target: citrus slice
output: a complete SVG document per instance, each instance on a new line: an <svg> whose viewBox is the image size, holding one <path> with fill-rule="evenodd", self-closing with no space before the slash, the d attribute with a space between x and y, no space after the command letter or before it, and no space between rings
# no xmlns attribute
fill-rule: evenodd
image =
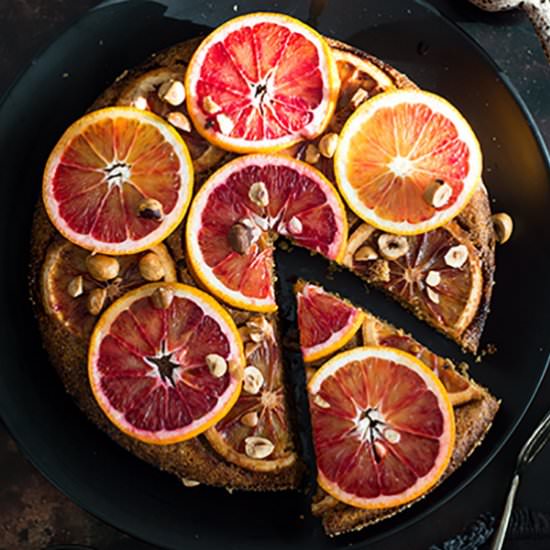
<svg viewBox="0 0 550 550"><path fill-rule="evenodd" d="M350 341L362 324L364 316L361 310L335 296L328 293L318 286L310 284L302 284L297 287L297 317L302 355L304 362L313 362L325 357L342 347Z"/></svg>
<svg viewBox="0 0 550 550"><path fill-rule="evenodd" d="M186 144L193 162L193 168L196 173L204 172L216 166L226 153L222 150L212 145L198 133L189 119L185 101L185 94L183 85L185 70L181 65L172 67L163 67L151 70L131 79L129 84L123 89L116 104L136 107L136 108L150 111L168 121L178 132Z"/></svg>
<svg viewBox="0 0 550 550"><path fill-rule="evenodd" d="M157 280L176 281L175 264L164 245L160 244L147 251L133 255L126 255L112 258L112 262L117 266L110 279L105 280L92 270L98 279L93 276L86 262L91 256L89 252L65 240L60 240L49 247L42 270L42 295L45 308L48 313L72 333L82 338L89 337L100 312L118 298L130 290L148 282L153 278Z"/></svg>
<svg viewBox="0 0 550 550"><path fill-rule="evenodd" d="M282 155L257 154L238 158L225 165L211 176L193 199L186 226L186 245L190 267L201 283L219 298L236 307L256 311L274 311L276 307L273 286L273 242L279 234L290 238L296 244L320 253L329 259L340 260L345 250L347 235L347 224L344 206L335 189L321 173L305 163Z"/></svg>
<svg viewBox="0 0 550 550"><path fill-rule="evenodd" d="M177 227L186 212L193 186L193 170L187 147L177 132L166 122L151 113L128 107L111 107L92 112L81 118L66 130L49 157L43 176L43 200L50 219L59 232L72 242L86 249L107 254L132 254L149 248L159 243Z"/></svg>
<svg viewBox="0 0 550 550"><path fill-rule="evenodd" d="M337 182L347 204L364 221L385 231L400 234L418 234L443 225L457 215L468 202L480 181L482 166L481 150L473 130L455 107L437 95L419 90L395 90L382 93L366 101L347 121L341 133L334 160L334 169Z"/></svg>
<svg viewBox="0 0 550 550"><path fill-rule="evenodd" d="M455 439L454 413L445 389L434 373L415 357L397 349L376 347L360 347L336 355L318 370L308 384L314 445L320 486L337 500L358 508L383 509L405 504L424 494L438 482L450 461Z"/></svg>
<svg viewBox="0 0 550 550"><path fill-rule="evenodd" d="M478 252L458 226L452 223L423 234L412 236L392 236L384 233L367 224L363 224L353 231L348 243L344 264L373 283L381 287L407 307L451 336L458 338L470 324L476 315L481 298L483 285L483 276ZM391 252L393 244L396 252Z"/></svg>
<svg viewBox="0 0 550 550"><path fill-rule="evenodd" d="M263 317L252 317L247 324L240 329L245 345L246 364L243 389L235 405L223 419L204 433L215 450L228 461L253 471L268 472L278 471L290 466L296 461L286 407L283 382L283 368L279 345L276 339L272 324Z"/></svg>
<svg viewBox="0 0 550 550"><path fill-rule="evenodd" d="M206 139L224 149L237 152L274 152L321 133L330 120L338 93L338 78L330 47L317 32L295 19L285 15L272 13L254 13L233 19L220 26L203 41L191 59L186 75L186 94L189 113L197 129Z"/></svg>
<svg viewBox="0 0 550 550"><path fill-rule="evenodd" d="M138 288L124 295L106 310L98 322L91 337L88 360L88 373L94 397L105 414L116 427L133 438L152 444L168 444L185 440L203 432L222 418L232 407L240 394L244 363L242 344L236 326L227 312L212 298L196 288L177 283L152 283Z"/></svg>

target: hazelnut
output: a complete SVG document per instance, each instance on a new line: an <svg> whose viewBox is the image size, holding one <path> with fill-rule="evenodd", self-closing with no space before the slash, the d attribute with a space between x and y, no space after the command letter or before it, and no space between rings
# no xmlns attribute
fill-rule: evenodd
<svg viewBox="0 0 550 550"><path fill-rule="evenodd" d="M243 388L247 393L253 394L257 394L260 390L263 385L264 381L263 375L259 369L254 366L250 365L244 369Z"/></svg>
<svg viewBox="0 0 550 550"><path fill-rule="evenodd" d="M453 193L452 187L440 179L436 179L425 189L424 196L424 200L430 205L435 208L440 208L447 204Z"/></svg>
<svg viewBox="0 0 550 550"><path fill-rule="evenodd" d="M161 220L164 216L162 204L158 200L149 198L140 202L138 206L138 215L144 219Z"/></svg>
<svg viewBox="0 0 550 550"><path fill-rule="evenodd" d="M92 277L98 281L103 282L113 279L119 275L120 267L118 260L114 257L97 254L95 255L89 255L86 259L86 264L88 271Z"/></svg>
<svg viewBox="0 0 550 550"><path fill-rule="evenodd" d="M400 440L400 433L390 428L387 428L383 433L384 437L386 438L389 443L395 444L399 442Z"/></svg>
<svg viewBox="0 0 550 550"><path fill-rule="evenodd" d="M104 288L95 288L88 293L87 300L87 309L90 314L95 316L99 314L102 310L105 304L107 296L107 290Z"/></svg>
<svg viewBox="0 0 550 550"><path fill-rule="evenodd" d="M172 302L173 298L173 291L169 289L160 287L153 292L152 297L153 305L158 309L165 309L169 308Z"/></svg>
<svg viewBox="0 0 550 550"><path fill-rule="evenodd" d="M439 285L441 281L441 276L439 272L434 270L430 270L427 275L425 279L426 284L432 287L435 287Z"/></svg>
<svg viewBox="0 0 550 550"><path fill-rule="evenodd" d="M250 458L261 459L268 457L273 452L275 448L273 444L269 439L262 437L254 437L253 436L245 438L245 452Z"/></svg>
<svg viewBox="0 0 550 550"><path fill-rule="evenodd" d="M252 229L242 222L237 222L232 226L228 235L228 240L231 248L240 254L246 254L252 244L253 238L253 233Z"/></svg>
<svg viewBox="0 0 550 550"><path fill-rule="evenodd" d="M469 254L466 245L458 245L450 248L445 255L444 258L445 263L450 267L455 268L459 268L463 266L467 259Z"/></svg>
<svg viewBox="0 0 550 550"><path fill-rule="evenodd" d="M220 114L216 115L216 119L220 132L225 135L230 135L233 130L234 124L231 118L221 112Z"/></svg>
<svg viewBox="0 0 550 550"><path fill-rule="evenodd" d="M369 261L377 259L378 255L374 249L371 246L365 245L359 248L355 253L353 257L354 261Z"/></svg>
<svg viewBox="0 0 550 550"><path fill-rule="evenodd" d="M292 234L298 235L302 233L303 227L303 225L301 221L295 216L294 216L289 220L288 225L288 231Z"/></svg>
<svg viewBox="0 0 550 550"><path fill-rule="evenodd" d="M249 189L248 194L249 199L256 205L260 207L266 207L269 203L269 194L266 186L264 182L259 181L252 184Z"/></svg>
<svg viewBox="0 0 550 550"><path fill-rule="evenodd" d="M243 415L240 420L242 424L248 427L252 428L257 426L259 420L258 415L256 412L250 412Z"/></svg>
<svg viewBox="0 0 550 550"><path fill-rule="evenodd" d="M379 460L383 459L386 454L387 454L387 450L385 446L378 440L375 440L373 444L374 449L375 453Z"/></svg>
<svg viewBox="0 0 550 550"><path fill-rule="evenodd" d="M191 132L191 124L188 118L182 113L178 111L174 111L169 113L167 117L168 122L180 130L186 132Z"/></svg>
<svg viewBox="0 0 550 550"><path fill-rule="evenodd" d="M153 252L148 252L140 258L138 266L139 266L139 271L142 277L147 281L158 281L164 277L165 273L164 267L158 255Z"/></svg>
<svg viewBox="0 0 550 550"><path fill-rule="evenodd" d="M322 155L327 158L331 158L334 156L338 143L339 136L335 133L328 133L323 136L319 142L319 150Z"/></svg>
<svg viewBox="0 0 550 550"><path fill-rule="evenodd" d="M220 111L221 107L213 100L211 96L206 96L203 101L203 102L202 106L205 112L209 114L214 114Z"/></svg>
<svg viewBox="0 0 550 550"><path fill-rule="evenodd" d="M350 102L353 108L356 109L367 99L368 99L369 95L367 91L362 88L358 88L351 98Z"/></svg>
<svg viewBox="0 0 550 550"><path fill-rule="evenodd" d="M426 292L428 296L429 299L433 302L437 304L439 304L440 300L440 298L439 294L430 287L426 287Z"/></svg>
<svg viewBox="0 0 550 550"><path fill-rule="evenodd" d="M196 486L200 485L200 481L199 483L198 481L186 478L181 478L181 480L184 486L188 488L196 487Z"/></svg>
<svg viewBox="0 0 550 550"><path fill-rule="evenodd" d="M83 294L83 276L79 275L70 280L68 284L67 289L68 294L73 298L75 298Z"/></svg>
<svg viewBox="0 0 550 550"><path fill-rule="evenodd" d="M511 217L506 213L502 212L502 213L493 214L492 218L496 239L499 244L503 244L508 241L512 234L513 230L513 221Z"/></svg>
<svg viewBox="0 0 550 550"><path fill-rule="evenodd" d="M383 257L389 260L396 260L408 252L409 246L407 238L403 236L388 234L381 234L378 238L378 247Z"/></svg>
<svg viewBox="0 0 550 550"><path fill-rule="evenodd" d="M320 153L319 150L315 144L311 143L307 145L305 153L305 160L306 162L311 164L315 164L319 161L320 157Z"/></svg>
<svg viewBox="0 0 550 550"><path fill-rule="evenodd" d="M148 110L148 103L146 98L142 96L138 96L132 103L132 106L137 109L142 110Z"/></svg>
<svg viewBox="0 0 550 550"><path fill-rule="evenodd" d="M158 95L161 100L166 102L173 106L179 106L184 102L185 98L185 89L183 83L177 80L170 79L162 84L159 88Z"/></svg>
<svg viewBox="0 0 550 550"><path fill-rule="evenodd" d="M227 371L228 366L226 360L221 356L217 354L213 353L207 355L205 359L206 364L210 371L210 372L214 377L219 378L223 376Z"/></svg>
<svg viewBox="0 0 550 550"><path fill-rule="evenodd" d="M323 398L318 394L316 394L313 400L314 404L315 404L321 408L325 409L330 408L330 404Z"/></svg>

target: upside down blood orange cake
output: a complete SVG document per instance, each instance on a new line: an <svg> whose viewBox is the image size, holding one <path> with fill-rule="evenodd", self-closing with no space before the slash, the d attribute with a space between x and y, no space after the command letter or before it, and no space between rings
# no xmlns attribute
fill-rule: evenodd
<svg viewBox="0 0 550 550"><path fill-rule="evenodd" d="M281 237L346 268L389 295L466 350L476 353L488 311L493 281L495 242L509 239L513 222L505 213L491 215L487 191L481 179L482 156L479 144L466 119L445 99L416 87L407 77L378 59L337 41L323 37L299 21L281 14L255 13L230 20L205 37L189 40L156 54L139 67L125 71L59 139L45 166L42 190L33 225L31 291L44 344L68 392L94 423L132 453L180 478L185 488L205 484L234 489L263 491L300 488L306 467L298 443L278 324L273 251ZM429 492L466 459L490 427L499 402L449 360L441 358L402 331L317 286L301 281L296 288L301 347L309 378L308 391L319 488L311 506L329 535L355 530L394 514Z"/></svg>

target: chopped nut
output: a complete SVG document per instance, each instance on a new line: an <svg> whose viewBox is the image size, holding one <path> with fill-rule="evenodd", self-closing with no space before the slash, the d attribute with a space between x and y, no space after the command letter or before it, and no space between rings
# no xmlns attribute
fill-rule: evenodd
<svg viewBox="0 0 550 550"><path fill-rule="evenodd" d="M426 291L429 299L433 302L437 304L439 304L440 300L440 297L438 293L431 288L430 287L426 287Z"/></svg>
<svg viewBox="0 0 550 550"><path fill-rule="evenodd" d="M203 108L208 114L214 114L220 111L221 107L213 100L211 96L207 96L204 98L203 105L202 104Z"/></svg>
<svg viewBox="0 0 550 550"><path fill-rule="evenodd" d="M440 179L435 179L426 189L424 193L424 200L429 204L435 208L440 208L447 204L453 193L452 187Z"/></svg>
<svg viewBox="0 0 550 550"><path fill-rule="evenodd" d="M399 442L400 440L400 433L390 428L384 431L384 436L390 443L395 444Z"/></svg>
<svg viewBox="0 0 550 550"><path fill-rule="evenodd" d="M368 269L366 273L367 278L373 282L389 282L391 277L390 269L388 261L384 259L377 259L372 261L368 265Z"/></svg>
<svg viewBox="0 0 550 550"><path fill-rule="evenodd" d="M252 184L249 189L248 196L251 201L255 204L260 207L266 207L269 203L269 194L266 186L264 182L259 181Z"/></svg>
<svg viewBox="0 0 550 550"><path fill-rule="evenodd" d="M497 242L503 244L508 241L512 234L513 230L513 221L511 217L506 213L502 212L502 213L493 214L492 219Z"/></svg>
<svg viewBox="0 0 550 550"><path fill-rule="evenodd" d="M319 142L319 150L322 155L327 158L332 158L336 150L338 143L338 134L334 133L328 133L323 136Z"/></svg>
<svg viewBox="0 0 550 550"><path fill-rule="evenodd" d="M313 400L314 403L321 408L325 409L330 408L330 404L318 394L316 394Z"/></svg>
<svg viewBox="0 0 550 550"><path fill-rule="evenodd" d="M158 94L159 98L173 106L179 106L184 102L185 98L185 89L183 83L177 80L172 79L165 82L159 87Z"/></svg>
<svg viewBox="0 0 550 550"><path fill-rule="evenodd" d="M444 257L445 262L449 267L458 268L462 267L466 261L469 255L467 247L464 245L458 245L450 248L447 252Z"/></svg>
<svg viewBox="0 0 550 550"><path fill-rule="evenodd" d="M120 268L118 260L114 257L98 254L96 255L89 255L86 259L86 264L88 271L92 277L98 281L103 282L113 279L119 274Z"/></svg>
<svg viewBox="0 0 550 550"><path fill-rule="evenodd" d="M249 330L248 335L248 336L251 341L255 343L259 343L263 341L264 339L264 335L262 331L256 330Z"/></svg>
<svg viewBox="0 0 550 550"><path fill-rule="evenodd" d="M83 294L83 276L79 275L73 278L72 278L67 287L67 292L73 299Z"/></svg>
<svg viewBox="0 0 550 550"><path fill-rule="evenodd" d="M314 144L308 144L306 148L305 155L305 160L307 163L314 164L318 162L320 158L320 153L316 145Z"/></svg>
<svg viewBox="0 0 550 550"><path fill-rule="evenodd" d="M251 228L247 227L243 222L237 222L232 226L228 235L228 241L233 250L234 250L240 254L246 254L252 244L253 236Z"/></svg>
<svg viewBox="0 0 550 550"><path fill-rule="evenodd" d="M251 394L257 394L260 390L264 382L264 377L260 370L254 366L250 365L244 369L243 390Z"/></svg>
<svg viewBox="0 0 550 550"><path fill-rule="evenodd" d="M242 416L240 420L242 424L248 427L253 427L257 426L259 420L258 415L256 412L249 412Z"/></svg>
<svg viewBox="0 0 550 550"><path fill-rule="evenodd" d="M221 377L226 373L228 368L226 360L221 356L217 354L213 353L207 355L205 359L206 364L210 371L213 376L217 378Z"/></svg>
<svg viewBox="0 0 550 550"><path fill-rule="evenodd" d="M145 219L162 220L163 216L164 216L162 204L158 200L149 198L144 200L139 203L138 208L138 215Z"/></svg>
<svg viewBox="0 0 550 550"><path fill-rule="evenodd" d="M152 299L154 306L158 309L167 309L171 305L173 298L173 291L169 289L160 287L154 291L152 295Z"/></svg>
<svg viewBox="0 0 550 550"><path fill-rule="evenodd" d="M158 255L153 252L147 252L139 261L139 272L144 279L148 281L157 281L163 278L165 274L165 269Z"/></svg>
<svg viewBox="0 0 550 550"><path fill-rule="evenodd" d="M354 94L353 95L350 101L351 104L354 109L358 108L368 97L369 95L367 91L362 88L358 88Z"/></svg>
<svg viewBox="0 0 550 550"><path fill-rule="evenodd" d="M295 234L301 234L303 229L303 225L301 221L295 216L294 216L289 220L288 225L288 229L290 233Z"/></svg>
<svg viewBox="0 0 550 550"><path fill-rule="evenodd" d="M222 134L227 135L231 134L234 127L233 121L226 115L222 113L216 115L216 120L218 124L219 129Z"/></svg>
<svg viewBox="0 0 550 550"><path fill-rule="evenodd" d="M105 304L107 296L107 290L104 288L95 288L89 292L87 299L87 309L90 314L95 316L99 314L102 310Z"/></svg>
<svg viewBox="0 0 550 550"><path fill-rule="evenodd" d="M407 237L389 234L381 234L378 238L378 246L382 256L389 260L396 260L408 252L409 246Z"/></svg>
<svg viewBox="0 0 550 550"><path fill-rule="evenodd" d="M191 124L188 118L182 113L178 111L174 111L169 113L167 117L168 122L177 128L185 132L191 132Z"/></svg>
<svg viewBox="0 0 550 550"><path fill-rule="evenodd" d="M181 478L181 480L184 486L188 488L196 487L196 486L200 485L200 481L199 483L198 481L186 478Z"/></svg>
<svg viewBox="0 0 550 550"><path fill-rule="evenodd" d="M262 437L256 437L253 436L245 438L245 452L250 458L261 459L268 457L273 452L275 448L273 444L269 439Z"/></svg>
<svg viewBox="0 0 550 550"><path fill-rule="evenodd" d="M142 110L147 110L148 108L148 103L146 98L142 96L138 96L132 103L132 106L137 109Z"/></svg>
<svg viewBox="0 0 550 550"><path fill-rule="evenodd" d="M425 279L426 284L432 287L435 287L439 285L441 281L441 276L439 272L434 270L430 270L427 275Z"/></svg>
<svg viewBox="0 0 550 550"><path fill-rule="evenodd" d="M272 331L272 328L269 322L262 316L255 316L250 318L247 323L248 337L252 342L259 343L263 341L266 335Z"/></svg>
<svg viewBox="0 0 550 550"><path fill-rule="evenodd" d="M371 246L365 245L359 248L355 253L353 257L354 261L369 261L377 259L378 255L374 249Z"/></svg>
<svg viewBox="0 0 550 550"><path fill-rule="evenodd" d="M375 440L373 444L376 456L380 459L383 459L387 453L387 449L386 448L380 441L376 440Z"/></svg>

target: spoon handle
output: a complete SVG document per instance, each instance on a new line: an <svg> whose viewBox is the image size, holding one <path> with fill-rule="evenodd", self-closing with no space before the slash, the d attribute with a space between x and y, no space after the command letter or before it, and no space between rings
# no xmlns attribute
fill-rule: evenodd
<svg viewBox="0 0 550 550"><path fill-rule="evenodd" d="M502 516L496 532L491 546L491 550L501 550L503 546L513 507L516 494L519 484L520 478L518 473L515 473L511 483Z"/></svg>
<svg viewBox="0 0 550 550"><path fill-rule="evenodd" d="M523 2L522 6L532 22L539 37L548 60L550 61L550 4L542 0L532 0Z"/></svg>

